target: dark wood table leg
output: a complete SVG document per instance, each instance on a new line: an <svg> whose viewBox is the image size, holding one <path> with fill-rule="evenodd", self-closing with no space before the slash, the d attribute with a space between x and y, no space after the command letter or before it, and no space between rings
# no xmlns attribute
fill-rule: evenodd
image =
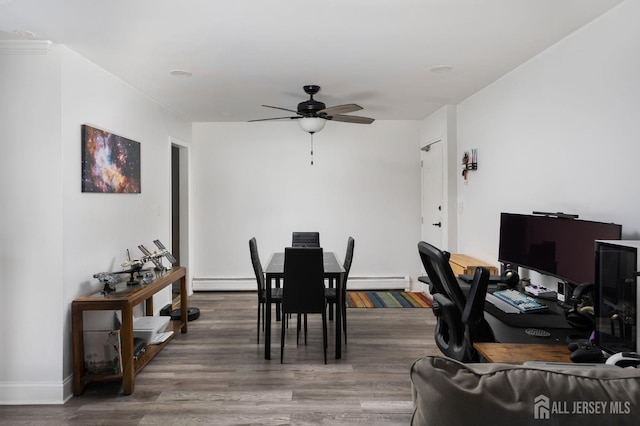
<svg viewBox="0 0 640 426"><path fill-rule="evenodd" d="M271 277L267 276L266 279L266 288L265 317L264 324L265 334L264 339L265 343L264 357L268 360L270 359L271 335Z"/></svg>
<svg viewBox="0 0 640 426"><path fill-rule="evenodd" d="M84 354L83 331L83 311L74 304L72 304L72 327L73 349L74 360L73 365L73 392L76 396L81 395L84 391L84 382L83 377L85 372L84 365Z"/></svg>
<svg viewBox="0 0 640 426"><path fill-rule="evenodd" d="M123 371L123 382L122 386L124 395L128 395L133 394L135 382L135 366L133 356L133 325L132 306L128 303L122 307L121 343L121 351Z"/></svg>
<svg viewBox="0 0 640 426"><path fill-rule="evenodd" d="M329 319L330 321L334 319L334 311L335 307L333 303L329 303ZM329 278L328 281L328 288L334 288L334 278Z"/></svg>
<svg viewBox="0 0 640 426"><path fill-rule="evenodd" d="M340 274L336 281L336 304L335 308L336 312L335 319L335 328L336 326L335 337L336 338L335 345L336 359L341 359L342 326L342 317L341 312L344 301L342 295L342 290L344 274Z"/></svg>
<svg viewBox="0 0 640 426"><path fill-rule="evenodd" d="M276 321L281 321L281 314L280 309L277 309L276 312ZM280 278L276 278L275 281L275 286L276 288L280 288L281 286L281 280ZM276 304L277 307L279 307L279 304ZM268 283L270 284L269 280Z"/></svg>

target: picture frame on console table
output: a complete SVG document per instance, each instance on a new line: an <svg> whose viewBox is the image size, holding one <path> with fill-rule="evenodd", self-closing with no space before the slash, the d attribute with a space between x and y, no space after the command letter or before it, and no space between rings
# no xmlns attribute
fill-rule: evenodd
<svg viewBox="0 0 640 426"><path fill-rule="evenodd" d="M122 375L122 360L121 339L119 330L95 330L93 331L84 331L84 357L85 369L88 374L101 375Z"/></svg>

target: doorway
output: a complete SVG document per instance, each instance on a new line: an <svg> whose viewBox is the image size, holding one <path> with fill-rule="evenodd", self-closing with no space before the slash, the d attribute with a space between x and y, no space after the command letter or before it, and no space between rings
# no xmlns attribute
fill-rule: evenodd
<svg viewBox="0 0 640 426"><path fill-rule="evenodd" d="M443 144L441 138L429 143L421 148L422 192L422 239L427 242L439 248L443 248L443 234L446 224L442 221L445 216L443 201L443 173L444 167Z"/></svg>
<svg viewBox="0 0 640 426"><path fill-rule="evenodd" d="M190 257L190 237L189 204L190 197L189 170L190 146L186 143L170 137L171 161L171 203L172 209L171 233L172 237L171 246L171 252L178 261L178 265L185 266L187 270L187 290L190 295L192 293L190 276L191 272ZM180 292L179 284L174 283L172 287L172 293L178 293Z"/></svg>

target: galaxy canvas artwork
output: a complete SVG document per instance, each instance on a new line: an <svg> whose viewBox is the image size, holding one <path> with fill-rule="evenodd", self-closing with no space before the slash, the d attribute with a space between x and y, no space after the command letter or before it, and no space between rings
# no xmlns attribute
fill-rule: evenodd
<svg viewBox="0 0 640 426"><path fill-rule="evenodd" d="M141 172L140 143L128 139L87 125L82 125L82 192L111 193L141 193Z"/></svg>

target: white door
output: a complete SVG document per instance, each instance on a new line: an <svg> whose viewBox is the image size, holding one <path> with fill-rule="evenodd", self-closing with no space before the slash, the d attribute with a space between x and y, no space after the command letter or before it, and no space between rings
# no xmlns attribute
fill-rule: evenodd
<svg viewBox="0 0 640 426"><path fill-rule="evenodd" d="M424 146L421 151L422 169L422 239L430 244L442 249L444 224L443 223L443 145L441 139Z"/></svg>

